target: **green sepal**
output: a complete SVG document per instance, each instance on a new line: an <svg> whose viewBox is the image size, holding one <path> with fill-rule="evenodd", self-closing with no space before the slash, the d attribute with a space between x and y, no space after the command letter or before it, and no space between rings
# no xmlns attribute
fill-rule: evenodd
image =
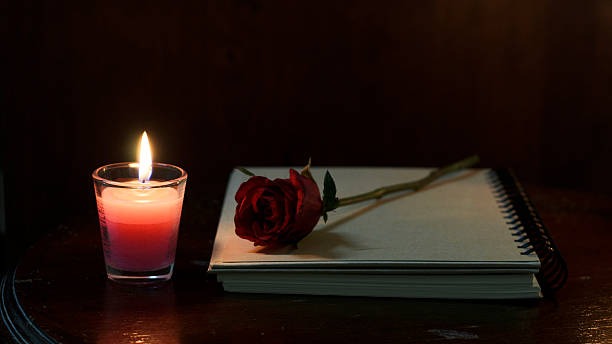
<svg viewBox="0 0 612 344"><path fill-rule="evenodd" d="M308 178L314 182L315 181L312 175L310 170L311 164L311 158L309 158L308 163L302 170L300 174L305 177Z"/></svg>
<svg viewBox="0 0 612 344"><path fill-rule="evenodd" d="M255 174L247 169L242 167L236 167L235 169L243 173L248 176L255 176Z"/></svg>

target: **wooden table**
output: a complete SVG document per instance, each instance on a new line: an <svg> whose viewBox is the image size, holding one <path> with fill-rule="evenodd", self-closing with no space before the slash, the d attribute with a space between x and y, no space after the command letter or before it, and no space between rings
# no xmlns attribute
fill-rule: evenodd
<svg viewBox="0 0 612 344"><path fill-rule="evenodd" d="M569 280L555 298L530 301L461 301L279 295L227 294L206 270L220 210L220 200L186 201L179 239L175 273L171 282L157 289L145 289L118 285L106 279L97 219L94 213L72 218L70 223L49 234L28 250L16 270L4 276L2 283L2 314L5 324L4 335L18 342L181 343L220 342L260 343L317 342L391 342L398 343L449 342L542 343L597 343L612 342L612 197L583 192L525 185L568 264Z"/></svg>

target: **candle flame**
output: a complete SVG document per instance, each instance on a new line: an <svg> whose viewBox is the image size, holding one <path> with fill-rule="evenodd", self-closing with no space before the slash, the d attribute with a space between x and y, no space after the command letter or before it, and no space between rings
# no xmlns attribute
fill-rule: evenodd
<svg viewBox="0 0 612 344"><path fill-rule="evenodd" d="M152 173L152 158L151 151L146 131L144 131L141 139L140 148L139 174L139 180L142 184L148 182L151 177Z"/></svg>

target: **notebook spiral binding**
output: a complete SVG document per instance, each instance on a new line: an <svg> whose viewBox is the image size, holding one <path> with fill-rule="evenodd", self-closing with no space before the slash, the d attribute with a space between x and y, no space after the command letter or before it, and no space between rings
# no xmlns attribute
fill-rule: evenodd
<svg viewBox="0 0 612 344"><path fill-rule="evenodd" d="M535 275L544 295L551 295L562 287L566 281L568 276L567 266L549 233L524 189L517 179L513 172L508 169L492 169L488 176L499 206L513 235L517 237L515 240L523 255L537 254L541 264L540 271Z"/></svg>

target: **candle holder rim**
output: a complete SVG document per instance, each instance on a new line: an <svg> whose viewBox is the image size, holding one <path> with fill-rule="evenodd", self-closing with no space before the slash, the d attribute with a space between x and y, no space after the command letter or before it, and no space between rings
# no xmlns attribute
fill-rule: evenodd
<svg viewBox="0 0 612 344"><path fill-rule="evenodd" d="M114 167L120 167L124 166L129 168L131 164L138 164L138 162L120 162L118 163L113 163L101 166L97 168L92 172L92 176L94 180L99 181L107 185L111 185L117 187L135 189L146 189L166 187L174 185L178 185L186 180L188 175L186 171L180 167L170 164L155 162L152 163L153 167L157 166L162 167L167 167L176 169L182 174L177 178L166 181L160 182L154 185L150 185L144 184L141 186L134 186L134 184L129 185L125 182L115 181L101 177L99 173L102 169Z"/></svg>

